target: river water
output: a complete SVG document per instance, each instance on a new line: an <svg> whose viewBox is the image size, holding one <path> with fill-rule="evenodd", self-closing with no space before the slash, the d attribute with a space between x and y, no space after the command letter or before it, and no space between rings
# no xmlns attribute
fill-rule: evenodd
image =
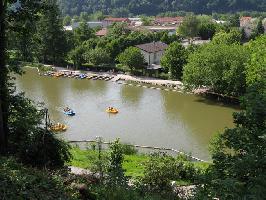
<svg viewBox="0 0 266 200"><path fill-rule="evenodd" d="M232 114L236 109L210 101L198 96L173 92L117 84L110 81L109 82L98 80L81 80L66 78L59 78L39 76L36 70L28 68L23 76L18 76L16 82L17 90L25 92L26 96L38 102L44 102L49 111L50 116L53 121L67 124L70 128L64 133L60 135L68 140L90 140L100 136L108 141L120 137L122 142L141 145L146 145L172 148L184 151L202 159L209 160L208 144L213 135L219 131L223 131L225 127L233 127ZM64 116L62 109L66 106L71 107L77 114L73 117ZM105 111L108 106L112 106L119 109L119 114L115 115L107 114Z"/></svg>

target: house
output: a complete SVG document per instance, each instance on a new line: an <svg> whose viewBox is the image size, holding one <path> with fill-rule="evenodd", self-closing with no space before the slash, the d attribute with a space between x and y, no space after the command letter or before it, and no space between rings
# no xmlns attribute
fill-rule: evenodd
<svg viewBox="0 0 266 200"><path fill-rule="evenodd" d="M102 28L102 29L96 32L96 36L101 37L106 36L108 31L107 28Z"/></svg>
<svg viewBox="0 0 266 200"><path fill-rule="evenodd" d="M150 31L155 32L160 32L165 31L169 33L169 35L175 35L176 33L177 26L146 26L145 28Z"/></svg>
<svg viewBox="0 0 266 200"><path fill-rule="evenodd" d="M256 27L257 23L257 19L256 18L248 17L241 17L240 20L240 29L241 27L244 31L246 35L246 37L250 37L251 36L253 31Z"/></svg>
<svg viewBox="0 0 266 200"><path fill-rule="evenodd" d="M133 26L142 26L143 22L142 22L141 18L137 17L135 18L128 18L130 21L130 25Z"/></svg>
<svg viewBox="0 0 266 200"><path fill-rule="evenodd" d="M183 21L184 19L184 17L177 16L179 17L156 17L154 23L156 25L162 26L175 25L179 26Z"/></svg>
<svg viewBox="0 0 266 200"><path fill-rule="evenodd" d="M100 27L104 27L104 23L101 21L88 21L87 23L88 27L93 28Z"/></svg>
<svg viewBox="0 0 266 200"><path fill-rule="evenodd" d="M130 18L116 18L108 17L110 18L105 18L103 21L103 26L106 27L107 27L113 24L114 23L125 23L129 24L132 22L128 19Z"/></svg>
<svg viewBox="0 0 266 200"><path fill-rule="evenodd" d="M161 58L163 55L165 51L168 46L168 45L162 42L153 42L144 44L136 45L136 47L140 49L145 59L147 65L147 69L157 69L161 68L160 63Z"/></svg>

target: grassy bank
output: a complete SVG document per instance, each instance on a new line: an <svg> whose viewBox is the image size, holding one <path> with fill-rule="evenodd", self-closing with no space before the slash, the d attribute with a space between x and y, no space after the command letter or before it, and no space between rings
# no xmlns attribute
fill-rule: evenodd
<svg viewBox="0 0 266 200"><path fill-rule="evenodd" d="M143 176L144 168L144 162L148 160L148 155L140 154L134 154L132 155L125 155L125 158L123 163L123 167L126 175L135 178ZM95 161L97 160L98 156L98 152L94 150L82 150L78 148L74 148L70 150L73 157L70 163L69 164L73 166L89 169L92 169ZM107 157L107 153L105 150L103 153L103 157Z"/></svg>
<svg viewBox="0 0 266 200"><path fill-rule="evenodd" d="M130 155L125 155L123 164L123 168L125 171L126 176L128 176L134 179L136 179L140 177L143 177L145 168L145 162L147 162L148 161L150 156L146 154L135 153ZM90 170L93 169L94 164L95 162L98 158L98 152L95 150L82 150L76 147L75 147L71 149L71 153L73 157L69 164L70 165L78 167L85 168ZM198 170L201 171L205 171L210 164L209 163L197 162L193 162L194 167ZM186 185L191 184L191 182L186 180L176 180L178 185ZM108 155L108 151L103 151L102 156L105 157Z"/></svg>

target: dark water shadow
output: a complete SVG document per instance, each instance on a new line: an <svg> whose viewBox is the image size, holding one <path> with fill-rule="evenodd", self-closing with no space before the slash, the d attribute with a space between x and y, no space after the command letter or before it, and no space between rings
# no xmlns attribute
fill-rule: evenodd
<svg viewBox="0 0 266 200"><path fill-rule="evenodd" d="M233 100L228 98L224 98L211 95L194 95L197 97L195 101L201 103L202 103L213 106L219 106L223 107L230 108L237 110L241 110L240 105L240 104L239 100Z"/></svg>

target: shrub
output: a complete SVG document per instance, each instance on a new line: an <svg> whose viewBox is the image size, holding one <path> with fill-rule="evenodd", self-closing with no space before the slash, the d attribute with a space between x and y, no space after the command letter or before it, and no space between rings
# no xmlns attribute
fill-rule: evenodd
<svg viewBox="0 0 266 200"><path fill-rule="evenodd" d="M32 165L32 166L53 168L58 167L62 167L65 161L70 160L69 145L63 141L55 137L55 135L47 130L43 124L45 112L41 104L38 110L31 100L25 98L23 94L18 94L10 97L10 110L9 121L10 135L9 139L10 147L10 152L18 156L18 157L23 163Z"/></svg>
<svg viewBox="0 0 266 200"><path fill-rule="evenodd" d="M128 155L132 155L137 153L138 152L136 148L132 145L128 144L121 144L122 152L123 154Z"/></svg>
<svg viewBox="0 0 266 200"><path fill-rule="evenodd" d="M140 179L140 184L147 186L143 189L149 192L155 192L160 193L163 195L171 195L172 192L171 181L183 180L188 181L194 181L196 176L196 170L193 164L187 160L184 156L178 156L177 158L170 156L165 153L155 153L150 156L149 160L145 164L144 177Z"/></svg>
<svg viewBox="0 0 266 200"><path fill-rule="evenodd" d="M122 168L122 164L124 159L123 150L123 148L119 140L120 139L116 139L110 146L110 151L109 164L107 168L108 170L107 182L112 186L126 186L127 184L127 180L124 174L124 169Z"/></svg>
<svg viewBox="0 0 266 200"><path fill-rule="evenodd" d="M47 200L60 199L68 200L73 199L77 199L76 195L72 192L70 188L63 184L63 180L61 176L57 175L52 175L46 171L42 171L32 168L28 168L18 163L12 158L6 158L0 157L0 199L10 200L17 199L43 199Z"/></svg>

